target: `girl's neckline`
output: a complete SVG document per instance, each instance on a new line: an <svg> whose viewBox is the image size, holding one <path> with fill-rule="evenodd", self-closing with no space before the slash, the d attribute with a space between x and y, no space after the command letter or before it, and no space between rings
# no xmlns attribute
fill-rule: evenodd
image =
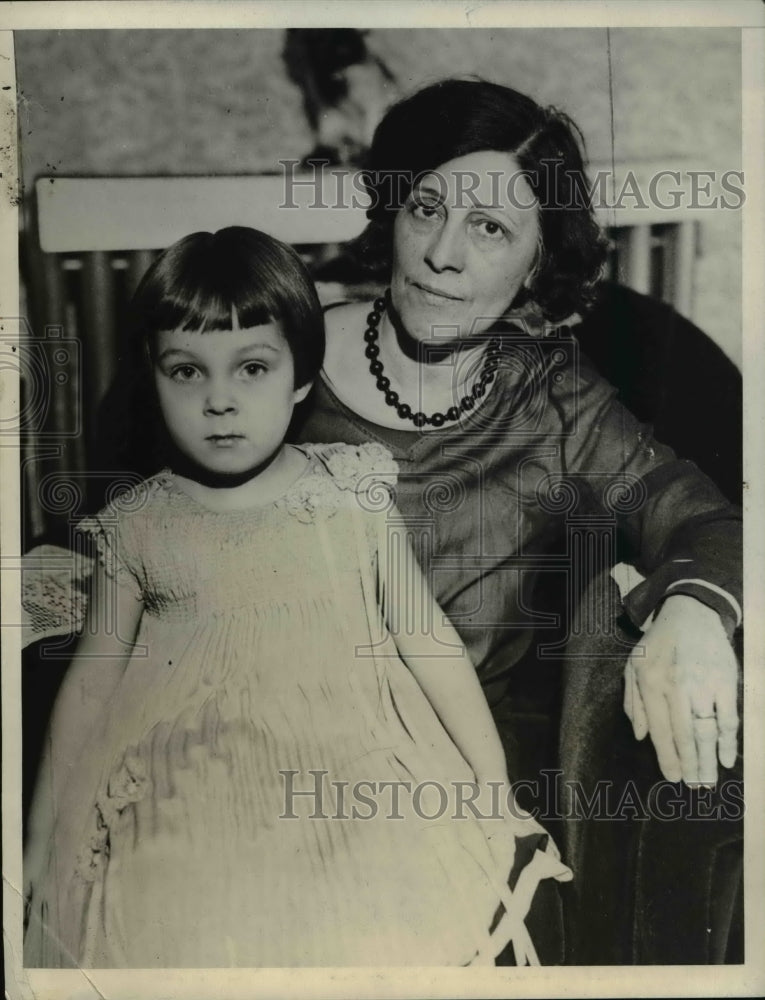
<svg viewBox="0 0 765 1000"><path fill-rule="evenodd" d="M177 496L190 506L202 512L221 517L251 516L258 512L267 512L276 507L309 473L314 467L316 459L313 450L305 445L290 444L287 446L299 452L304 456L305 460L300 471L279 494L261 503L236 508L224 509L218 509L211 507L190 494L180 485L176 476L171 468L165 468L155 477L167 491Z"/></svg>

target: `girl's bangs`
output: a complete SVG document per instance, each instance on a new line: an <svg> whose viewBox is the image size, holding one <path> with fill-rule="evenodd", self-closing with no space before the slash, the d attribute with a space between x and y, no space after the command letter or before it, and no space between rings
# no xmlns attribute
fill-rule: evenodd
<svg viewBox="0 0 765 1000"><path fill-rule="evenodd" d="M181 301L177 299L166 299L159 304L151 325L157 330L179 330L204 333L218 330L231 331L235 326L233 319L235 313L238 328L245 328L267 324L274 320L273 311L260 295L249 295L233 299L214 292L206 294L201 290L189 301Z"/></svg>

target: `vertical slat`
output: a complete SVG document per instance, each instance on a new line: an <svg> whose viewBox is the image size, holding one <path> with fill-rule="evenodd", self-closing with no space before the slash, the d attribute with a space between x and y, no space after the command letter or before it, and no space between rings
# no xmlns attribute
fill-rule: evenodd
<svg viewBox="0 0 765 1000"><path fill-rule="evenodd" d="M30 425L25 427L25 522L33 538L54 530L67 518L55 505L51 508L44 498L41 483L50 474L65 476L84 468L84 444L80 430L79 366L80 356L75 334L67 322L67 294L59 258L31 248L25 258L29 280L30 338L25 378L29 392L45 393L44 407L30 416Z"/></svg>
<svg viewBox="0 0 765 1000"><path fill-rule="evenodd" d="M39 420L34 420L30 408L33 403L27 363L28 351L21 350L17 355L19 362L19 439L21 463L20 476L21 501L23 505L21 512L22 539L39 538L44 532L46 527L44 514L40 499L40 469L41 453L39 445L38 429ZM30 313L28 290L25 283L24 269L22 265L19 278L19 295L20 317L29 317ZM19 333L22 337L26 332L20 322Z"/></svg>
<svg viewBox="0 0 765 1000"><path fill-rule="evenodd" d="M19 351L19 399L20 403L19 440L21 464L21 518L23 544L42 535L45 529L45 523L42 507L39 502L40 458L39 439L35 428L29 428L25 434L24 413L29 404L29 391L23 353ZM34 329L34 305L42 299L42 277L39 267L35 267L35 258L28 252L28 244L22 236L19 249L19 316L29 322L30 328ZM19 336L27 334L22 320L19 325Z"/></svg>
<svg viewBox="0 0 765 1000"><path fill-rule="evenodd" d="M66 310L62 275L57 256L42 254L41 259L43 270L43 281L44 309L43 322L46 333L51 328L64 327ZM65 426L68 408L67 394L62 386L54 382L50 385L51 400L45 429L55 432L57 428ZM42 337L44 332L37 330L37 336Z"/></svg>
<svg viewBox="0 0 765 1000"><path fill-rule="evenodd" d="M38 539L44 535L46 528L45 515L40 500L40 473L39 463L40 459L34 438L32 438L22 469L23 480L22 487L22 495L25 501L22 514L29 539Z"/></svg>
<svg viewBox="0 0 765 1000"><path fill-rule="evenodd" d="M631 226L627 231L627 237L623 264L620 268L620 280L636 291L645 294L650 294L650 226Z"/></svg>
<svg viewBox="0 0 765 1000"><path fill-rule="evenodd" d="M71 472L83 470L85 465L81 387L81 352L73 342L71 350L66 348L66 342L77 341L77 332L68 321L70 315L60 260L56 255L41 254L43 273L44 305L44 347L47 357L50 385L51 402L45 426L46 438L59 441L61 449L60 470ZM58 360L58 351L63 346L69 359L61 364ZM79 426L80 434L75 433Z"/></svg>
<svg viewBox="0 0 765 1000"><path fill-rule="evenodd" d="M128 256L128 293L132 296L139 282L157 255L151 250L132 251Z"/></svg>
<svg viewBox="0 0 765 1000"><path fill-rule="evenodd" d="M24 538L35 539L43 535L46 527L44 514L40 500L40 470L41 452L39 438L39 427L26 425L24 414L31 401L31 387L29 383L30 374L26 369L23 354L20 358L19 387L20 410L21 482L23 510L21 510ZM19 279L20 301L20 317L30 317L29 297L22 272Z"/></svg>
<svg viewBox="0 0 765 1000"><path fill-rule="evenodd" d="M109 255L102 252L83 254L82 293L82 340L86 360L87 380L86 391L88 428L92 428L98 407L110 384L116 370L117 343L114 301L115 297L114 278Z"/></svg>
<svg viewBox="0 0 765 1000"><path fill-rule="evenodd" d="M674 286L673 303L677 311L687 317L691 315L693 294L693 283L696 248L697 222L692 221L677 224L674 246Z"/></svg>

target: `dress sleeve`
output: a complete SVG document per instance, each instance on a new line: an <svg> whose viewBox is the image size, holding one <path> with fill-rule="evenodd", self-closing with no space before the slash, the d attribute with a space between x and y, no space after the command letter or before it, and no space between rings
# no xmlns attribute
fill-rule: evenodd
<svg viewBox="0 0 765 1000"><path fill-rule="evenodd" d="M650 427L639 422L615 399L616 391L586 364L576 378L572 374L551 397L563 423L562 471L586 505L615 518L630 547L636 566L646 578L625 599L625 610L635 625L640 627L668 595L682 593L691 595L717 611L730 634L739 623L742 594L742 539L740 510L728 502L710 479L691 462L678 459L670 448L655 441Z"/></svg>
<svg viewBox="0 0 765 1000"><path fill-rule="evenodd" d="M97 514L83 519L78 526L78 530L93 543L97 557L107 575L120 586L128 589L137 600L143 600L141 581L140 562L137 549L137 527L130 516L120 511L117 505L110 505Z"/></svg>

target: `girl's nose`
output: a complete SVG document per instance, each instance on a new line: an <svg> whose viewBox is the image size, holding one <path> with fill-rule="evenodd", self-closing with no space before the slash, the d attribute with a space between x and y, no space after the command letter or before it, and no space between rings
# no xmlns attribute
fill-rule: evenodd
<svg viewBox="0 0 765 1000"><path fill-rule="evenodd" d="M464 263L464 243L461 231L455 220L449 219L434 235L425 255L425 261L433 271L439 273L446 270L462 271Z"/></svg>
<svg viewBox="0 0 765 1000"><path fill-rule="evenodd" d="M205 401L204 412L209 415L221 415L235 413L238 411L235 395L231 389L226 383L220 382L213 382L210 386Z"/></svg>

